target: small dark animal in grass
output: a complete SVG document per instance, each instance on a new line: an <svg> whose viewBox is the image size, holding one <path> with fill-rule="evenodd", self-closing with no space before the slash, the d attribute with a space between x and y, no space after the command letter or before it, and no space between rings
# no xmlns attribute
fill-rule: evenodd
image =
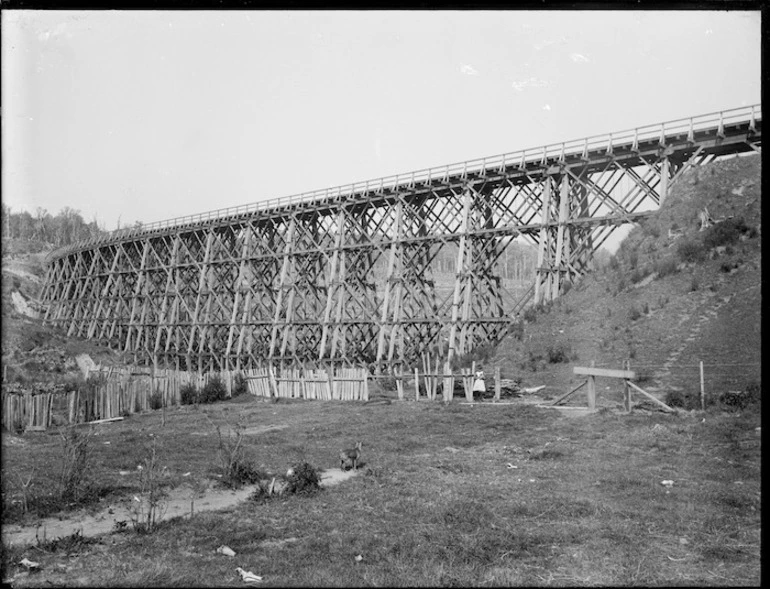
<svg viewBox="0 0 770 589"><path fill-rule="evenodd" d="M357 469L357 466L360 459L363 442L358 441L354 449L347 449L340 452L340 468L343 470L349 470L350 468Z"/></svg>

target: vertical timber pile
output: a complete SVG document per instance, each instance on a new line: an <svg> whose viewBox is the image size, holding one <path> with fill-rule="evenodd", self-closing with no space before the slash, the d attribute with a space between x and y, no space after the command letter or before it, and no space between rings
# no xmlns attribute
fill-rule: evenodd
<svg viewBox="0 0 770 589"><path fill-rule="evenodd" d="M552 300L590 268L592 255L618 227L653 214L679 179L691 168L721 157L761 150L761 108L754 106L477 160L295 197L127 229L58 250L51 257L41 298L46 308L44 320L71 336L101 339L152 367L194 371L253 370L267 362L291 368L311 360L332 371L339 364L365 364L374 369L393 368L402 375L424 354L441 355L445 364L483 343L499 339L511 317L534 297L535 304ZM505 290L498 272L508 264L507 248L518 239L537 248L537 264L532 288L522 296ZM440 259L455 259L451 284L438 272Z"/></svg>

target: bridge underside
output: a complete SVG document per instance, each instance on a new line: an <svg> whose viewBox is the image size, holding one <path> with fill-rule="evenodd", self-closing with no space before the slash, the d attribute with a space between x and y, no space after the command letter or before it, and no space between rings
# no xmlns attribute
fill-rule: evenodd
<svg viewBox="0 0 770 589"><path fill-rule="evenodd" d="M569 149L522 152L518 162L502 156L474 168L431 170L390 186L367 184L366 189L295 204L113 236L56 253L50 264L42 298L47 307L45 321L75 336L105 340L113 347L134 353L138 361L179 368L206 370L245 368L271 362L292 363L311 361L375 364L378 368L413 362L426 352L438 353L448 360L483 343L499 340L513 317L528 303L548 301L590 268L592 255L619 226L654 212L683 173L714 158L761 149L761 119L752 107L751 115L732 123L721 118L712 126L662 129L654 138L636 133L625 140L586 141ZM538 260L531 287L517 291L506 287L500 276L500 258L515 239L537 246ZM435 273L437 256L451 254L455 265L449 282Z"/></svg>

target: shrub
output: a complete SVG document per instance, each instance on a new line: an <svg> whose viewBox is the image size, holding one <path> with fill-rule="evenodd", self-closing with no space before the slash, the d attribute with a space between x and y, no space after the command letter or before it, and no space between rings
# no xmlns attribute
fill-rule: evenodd
<svg viewBox="0 0 770 589"><path fill-rule="evenodd" d="M248 386L247 379L239 372L235 377L233 383L232 392L232 396L235 397L248 393Z"/></svg>
<svg viewBox="0 0 770 589"><path fill-rule="evenodd" d="M198 402L198 391L194 384L190 383L181 386L180 389L181 405L187 405L194 404Z"/></svg>
<svg viewBox="0 0 770 589"><path fill-rule="evenodd" d="M742 410L761 403L761 387L755 383L747 387L745 391L728 391L719 395L719 402L725 409L732 410Z"/></svg>
<svg viewBox="0 0 770 589"><path fill-rule="evenodd" d="M693 292L699 290L699 281L697 277L698 276L693 276L691 282L690 287L690 291Z"/></svg>
<svg viewBox="0 0 770 589"><path fill-rule="evenodd" d="M152 410L162 409L163 405L163 395L161 391L155 391L150 395L149 400L149 405Z"/></svg>
<svg viewBox="0 0 770 589"><path fill-rule="evenodd" d="M664 402L667 405L673 408L681 408L687 410L696 410L701 408L700 395L689 392L677 391L669 391L666 395Z"/></svg>
<svg viewBox="0 0 770 589"><path fill-rule="evenodd" d="M227 391L224 382L217 376L213 376L201 391L200 398L200 403L212 403L224 400L227 396Z"/></svg>
<svg viewBox="0 0 770 589"><path fill-rule="evenodd" d="M715 224L706 229L704 233L703 240L704 245L709 249L720 246L737 242L741 235L750 232L749 228L745 223L742 218L731 218Z"/></svg>
<svg viewBox="0 0 770 589"><path fill-rule="evenodd" d="M703 244L697 240L686 240L681 242L680 242L677 248L677 252L681 260L688 263L693 263L705 260L707 251Z"/></svg>
<svg viewBox="0 0 770 589"><path fill-rule="evenodd" d="M634 306L633 306L629 309L628 316L628 317L630 321L634 321L640 318L641 314L639 310Z"/></svg>
<svg viewBox="0 0 770 589"><path fill-rule="evenodd" d="M317 492L320 488L321 477L317 469L307 462L303 461L291 467L291 474L287 476L288 486L287 491L294 494L311 494Z"/></svg>
<svg viewBox="0 0 770 589"><path fill-rule="evenodd" d="M529 323L533 323L536 321L538 310L538 306L528 306L524 311L522 315L523 319Z"/></svg>
<svg viewBox="0 0 770 589"><path fill-rule="evenodd" d="M557 363L564 363L569 362L570 352L570 348L563 344L556 344L558 345L549 346L547 350L547 356L548 362L552 364Z"/></svg>
<svg viewBox="0 0 770 589"><path fill-rule="evenodd" d="M657 274L659 279L669 275L676 273L678 269L678 264L674 258L667 258L660 261L655 264L654 270Z"/></svg>

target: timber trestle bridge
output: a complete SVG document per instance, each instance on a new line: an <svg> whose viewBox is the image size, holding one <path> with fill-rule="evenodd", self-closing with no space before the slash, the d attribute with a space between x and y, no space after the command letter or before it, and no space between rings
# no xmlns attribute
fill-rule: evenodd
<svg viewBox="0 0 770 589"><path fill-rule="evenodd" d="M51 253L41 301L45 307L44 321L74 336L105 340L111 347L134 353L137 362L170 368L202 371L244 369L269 363L365 363L378 369L418 360L423 353L439 351L447 362L481 344L500 339L514 316L528 303L550 301L590 268L593 253L619 226L653 213L686 170L721 157L761 150L761 107L756 105L343 186L122 229ZM516 239L537 247L537 265L529 287L513 293L500 278L500 258ZM434 271L440 251L452 258L448 281Z"/></svg>

